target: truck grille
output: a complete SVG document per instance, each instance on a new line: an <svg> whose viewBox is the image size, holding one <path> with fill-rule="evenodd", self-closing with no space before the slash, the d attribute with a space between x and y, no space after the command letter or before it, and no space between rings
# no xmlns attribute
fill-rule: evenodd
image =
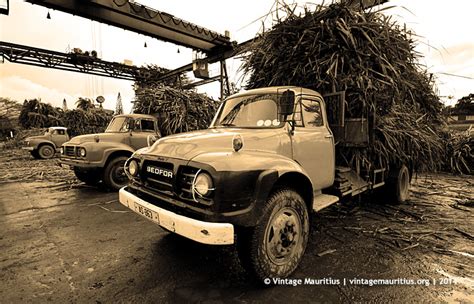
<svg viewBox="0 0 474 304"><path fill-rule="evenodd" d="M168 195L173 193L174 166L172 163L153 161L145 160L143 164L142 169L141 175L145 185L151 188L156 191L166 192Z"/></svg>
<svg viewBox="0 0 474 304"><path fill-rule="evenodd" d="M175 169L175 165L172 163L148 160L144 160L142 165L140 174L143 185L148 189L154 192L164 194L170 197L178 198L185 202L189 203L193 205L210 206L212 205L212 199L203 198L198 196L193 197L192 188L192 183L196 174L199 170L198 168L182 165ZM170 173L174 174L170 177Z"/></svg>
<svg viewBox="0 0 474 304"><path fill-rule="evenodd" d="M77 147L73 146L65 146L64 149L64 155L66 156L75 157L76 155L75 148Z"/></svg>

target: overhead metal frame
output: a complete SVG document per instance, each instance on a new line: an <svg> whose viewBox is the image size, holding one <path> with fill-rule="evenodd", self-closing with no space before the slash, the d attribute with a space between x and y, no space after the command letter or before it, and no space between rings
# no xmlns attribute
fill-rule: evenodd
<svg viewBox="0 0 474 304"><path fill-rule="evenodd" d="M25 0L28 2L72 14L125 29L179 45L187 47L207 53L218 53L232 48L232 44L229 37L210 30L179 18L167 13L159 11L143 5L125 0Z"/></svg>
<svg viewBox="0 0 474 304"><path fill-rule="evenodd" d="M105 61L95 57L82 54L70 53L65 53L6 42L0 40L0 56L12 63L25 64L40 67L81 73L93 75L133 81L141 79L149 79L155 76L147 69L114 62ZM219 80L219 76L184 85L183 88L188 89L215 81Z"/></svg>
<svg viewBox="0 0 474 304"><path fill-rule="evenodd" d="M95 57L72 53L64 53L27 46L0 41L0 55L10 62L15 63L27 64L35 66L76 72L127 80L134 80L138 78L145 78L149 77L149 72L145 69L114 62L105 61Z"/></svg>
<svg viewBox="0 0 474 304"><path fill-rule="evenodd" d="M225 60L242 52L247 44L252 43L254 38L237 45L233 44L228 37L167 14L128 0L25 0L31 3L62 11L126 29L152 37L203 52L207 54L207 58L199 59L209 63L220 62L220 75L191 83L182 88L189 88L209 83L215 81L220 81L221 87L221 99L229 94L230 90ZM77 60L72 60L72 54L68 54L0 42L0 54L9 61L14 62L96 75L131 80L148 77L146 69L105 61L95 58L91 59L78 56ZM390 0L339 0L356 9L368 9L374 6L384 4ZM194 65L191 63L163 74L156 80L164 80L171 77L176 77L183 73L192 71Z"/></svg>

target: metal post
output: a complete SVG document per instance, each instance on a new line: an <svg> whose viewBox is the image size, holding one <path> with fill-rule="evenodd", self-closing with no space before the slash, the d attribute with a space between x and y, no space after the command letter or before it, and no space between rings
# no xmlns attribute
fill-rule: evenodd
<svg viewBox="0 0 474 304"><path fill-rule="evenodd" d="M220 98L222 102L224 99L224 68L223 61L220 61L220 79L219 77L220 85Z"/></svg>
<svg viewBox="0 0 474 304"><path fill-rule="evenodd" d="M221 61L220 62L220 82L221 96L221 100L222 100L230 94L230 88L227 71L226 66L225 59Z"/></svg>

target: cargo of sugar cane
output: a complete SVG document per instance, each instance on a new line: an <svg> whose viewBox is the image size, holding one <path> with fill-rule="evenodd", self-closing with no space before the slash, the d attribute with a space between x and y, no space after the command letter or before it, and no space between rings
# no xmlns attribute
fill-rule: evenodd
<svg viewBox="0 0 474 304"><path fill-rule="evenodd" d="M306 8L303 14L295 14L288 8L286 17L277 21L273 28L258 36L248 47L243 57L243 70L248 77L247 88L283 85L290 85L307 87L332 96L326 96L330 116L337 117L339 98L342 94L345 108L345 121L332 121L332 129L342 140L337 146L338 162L342 165L353 165L356 161L366 167L393 164L409 164L412 170L429 170L438 169L443 156L443 145L438 128L442 125L441 112L442 105L435 93L432 78L418 62L418 55L415 50L416 43L415 34L379 11L364 11L354 10L342 4L332 4L328 6L318 6L311 10ZM367 129L367 145L354 145L348 133L355 128Z"/></svg>

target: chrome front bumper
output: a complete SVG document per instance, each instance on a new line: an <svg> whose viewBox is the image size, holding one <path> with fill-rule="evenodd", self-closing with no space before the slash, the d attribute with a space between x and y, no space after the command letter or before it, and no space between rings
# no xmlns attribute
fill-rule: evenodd
<svg viewBox="0 0 474 304"><path fill-rule="evenodd" d="M193 219L180 215L156 206L149 203L129 192L123 187L119 192L119 200L124 206L167 229L177 234L201 243L213 245L228 245L234 243L234 226L229 223L218 223L206 222Z"/></svg>

